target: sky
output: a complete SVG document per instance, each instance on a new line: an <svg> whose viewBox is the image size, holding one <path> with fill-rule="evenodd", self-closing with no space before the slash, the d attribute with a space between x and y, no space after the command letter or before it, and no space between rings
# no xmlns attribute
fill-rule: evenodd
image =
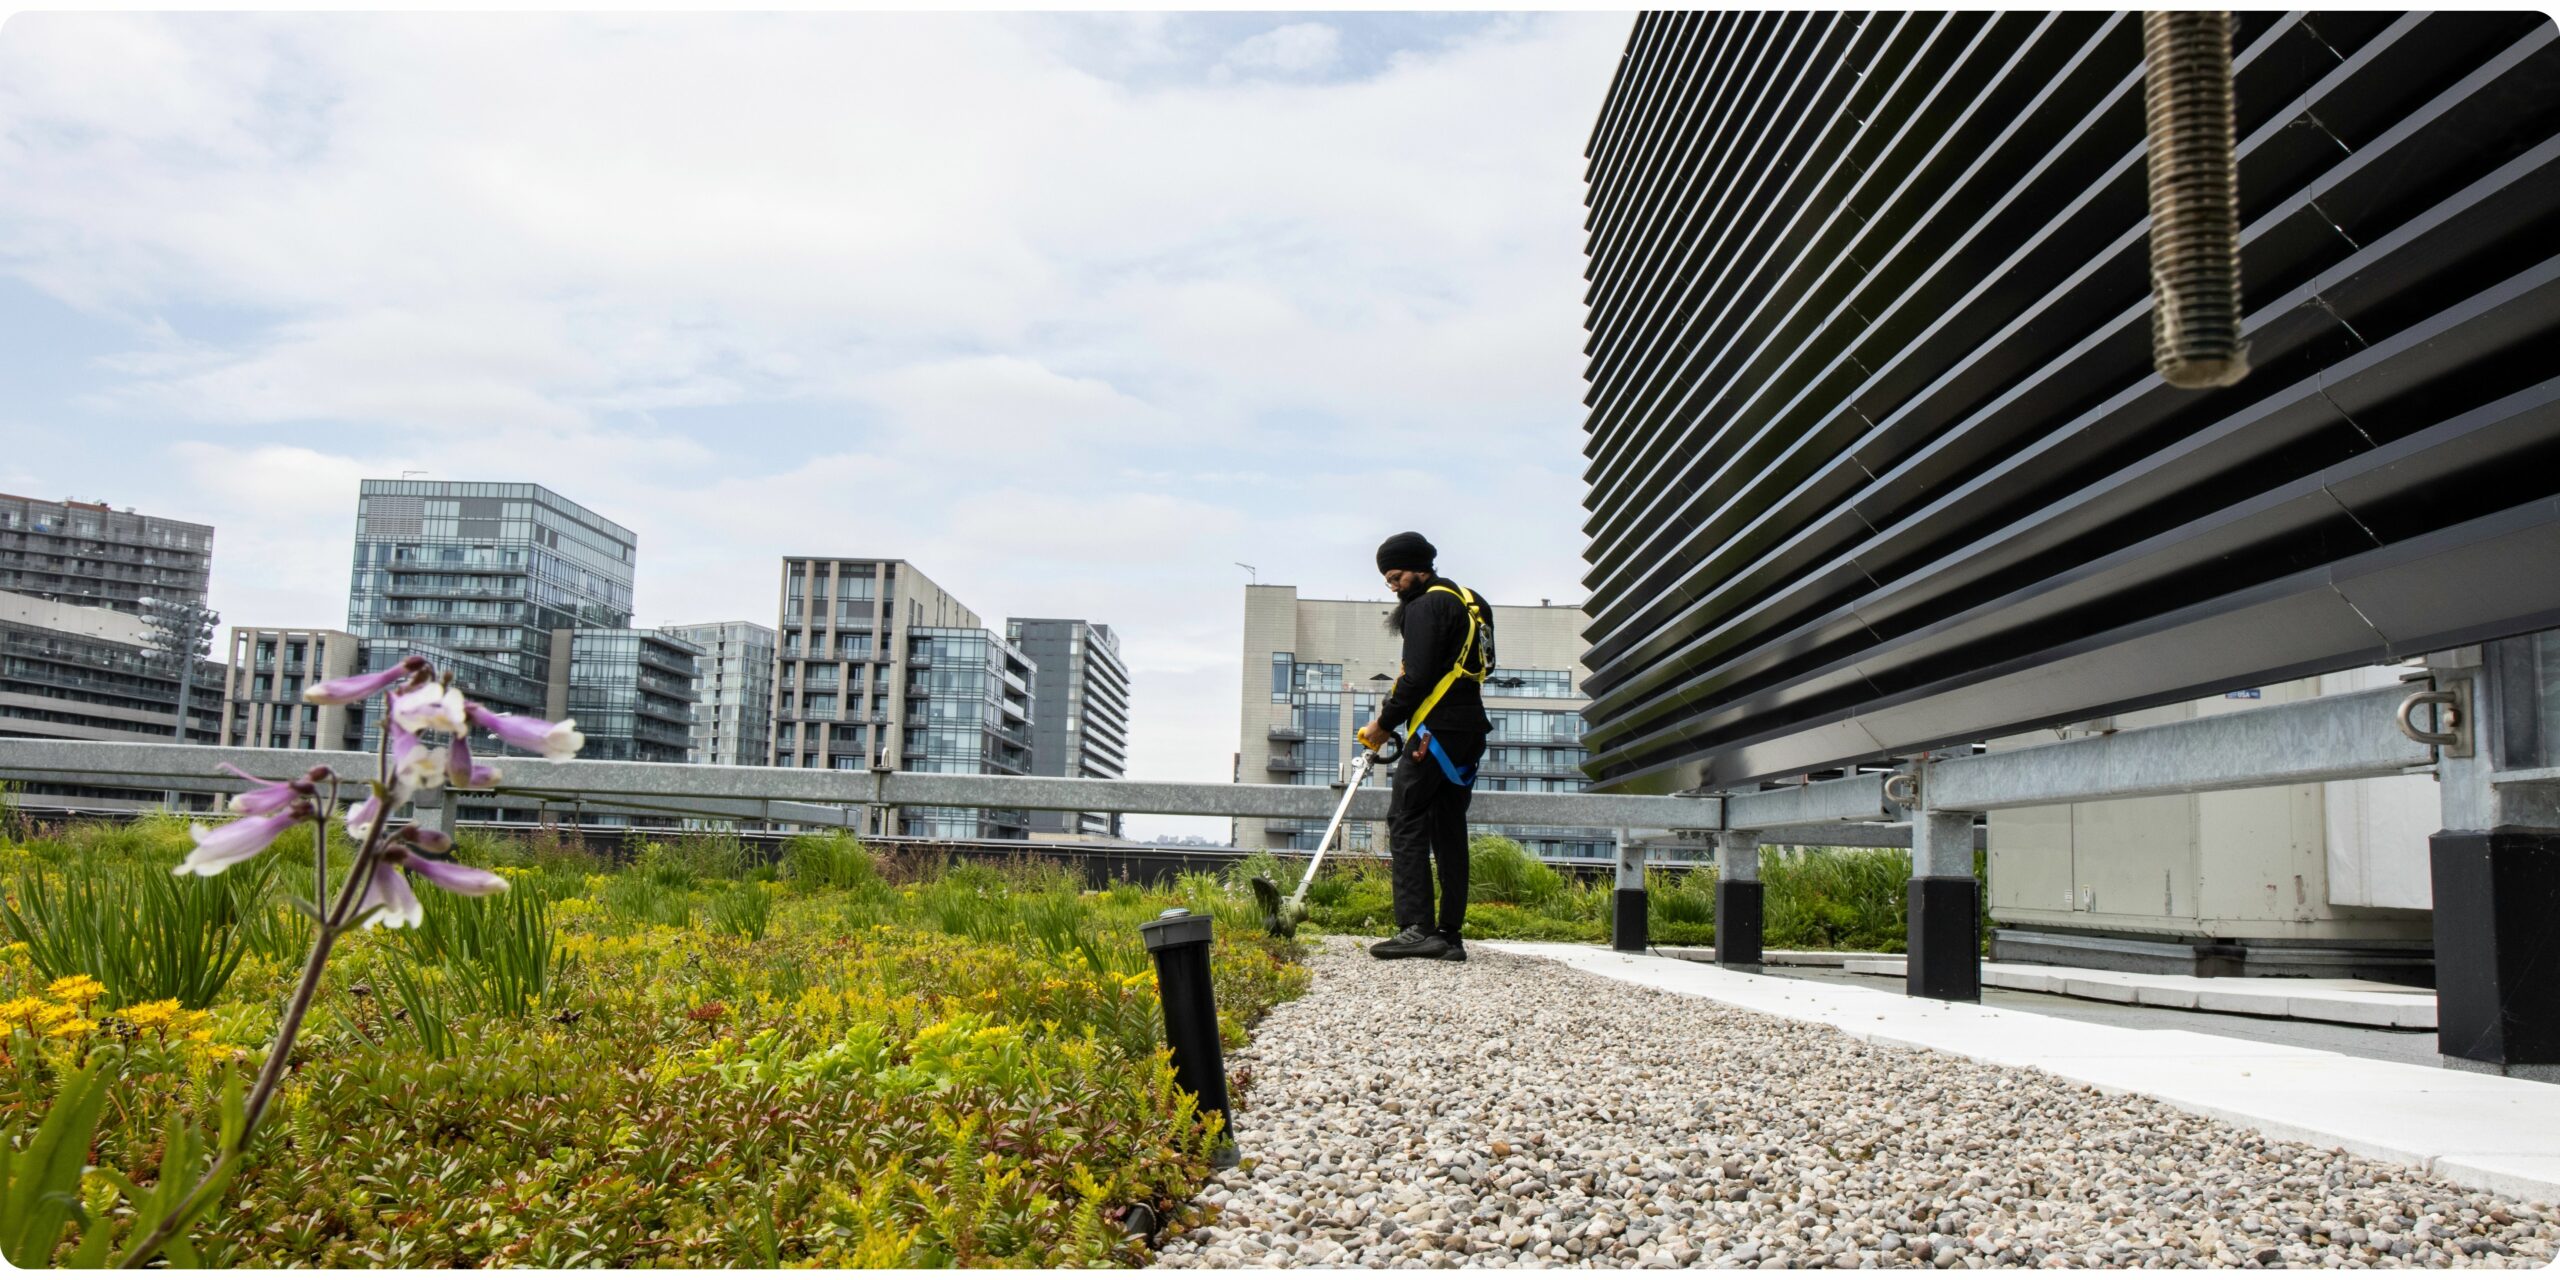
<svg viewBox="0 0 2560 1280"><path fill-rule="evenodd" d="M1089 15L13 15L0 25L0 492L97 501L216 526L212 598L228 624L343 627L358 480L401 476L537 482L638 532L635 626L773 617L782 555L905 557L983 616L1082 616L1116 628L1134 681L1130 777L1226 781L1235 751L1244 583L1293 583L1308 597L1381 598L1374 545L1408 527L1439 544L1442 570L1504 602L1582 599L1583 149L1632 20L1625 14L1218 13ZM1132 818L1133 835L1220 834L1223 821Z"/></svg>

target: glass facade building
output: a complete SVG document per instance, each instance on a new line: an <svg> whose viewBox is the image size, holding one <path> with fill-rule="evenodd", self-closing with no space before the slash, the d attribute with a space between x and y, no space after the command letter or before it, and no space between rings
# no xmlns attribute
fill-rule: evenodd
<svg viewBox="0 0 2560 1280"><path fill-rule="evenodd" d="M1118 779L1126 775L1130 681L1115 632L1106 625L1071 619L1015 618L1007 621L1006 635L1038 672L1031 719L1031 773L1043 776ZM1096 836L1121 835L1118 814L1041 812L1028 815L1032 830Z"/></svg>
<svg viewBox="0 0 2560 1280"><path fill-rule="evenodd" d="M536 484L368 479L361 483L347 630L367 643L368 661L379 664L416 652L456 670L469 694L497 709L520 714L545 714L554 677L552 632L580 628L622 629L629 626L637 540L630 531ZM368 744L378 728L368 725L363 734Z"/></svg>
<svg viewBox="0 0 2560 1280"><path fill-rule="evenodd" d="M214 531L211 526L119 511L102 504L46 500L0 494L0 590L57 602L101 607L127 614L139 614L144 597L198 603L206 599Z"/></svg>
<svg viewBox="0 0 2560 1280"><path fill-rule="evenodd" d="M586 628L560 633L567 643L568 676L551 709L553 716L573 718L586 739L581 759L685 763L690 749L701 650L689 643L657 630Z"/></svg>
<svg viewBox="0 0 2560 1280"><path fill-rule="evenodd" d="M742 620L662 628L662 632L700 649L698 689L687 756L691 763L762 766L768 763L777 633L770 628Z"/></svg>
<svg viewBox="0 0 2560 1280"><path fill-rule="evenodd" d="M999 652L1020 655L982 629L980 617L912 565L897 559L787 557L782 561L769 756L776 767L1027 773L1027 736L1011 743L958 736L965 727L985 723L985 705L962 706L968 698L1005 703L1001 673L990 687L978 680L951 686L939 698L934 680L914 678L931 670L948 634L985 637ZM933 811L893 809L876 816L880 834L920 834L966 838L1018 838L1027 833L1021 813L979 816L976 810ZM1018 759L998 748L1018 746L1023 756L1011 767L989 767ZM919 651L910 644L919 633L935 639ZM1028 710L1028 674L1016 699ZM1006 737L999 711L993 739Z"/></svg>
<svg viewBox="0 0 2560 1280"><path fill-rule="evenodd" d="M1032 772L1031 719L1036 670L1025 655L999 635L981 628L913 628L907 635L906 709L901 724L902 768L910 772L1023 775ZM981 839L1027 839L1030 833L1027 813L1018 810L912 807L900 811L900 835Z"/></svg>

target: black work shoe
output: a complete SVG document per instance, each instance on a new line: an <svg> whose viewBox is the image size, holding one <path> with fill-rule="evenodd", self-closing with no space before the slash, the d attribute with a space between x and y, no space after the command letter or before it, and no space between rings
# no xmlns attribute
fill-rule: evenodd
<svg viewBox="0 0 2560 1280"><path fill-rule="evenodd" d="M1447 945L1447 950L1437 957L1442 961L1463 963L1468 959L1462 938L1453 934L1441 934L1442 939Z"/></svg>
<svg viewBox="0 0 2560 1280"><path fill-rule="evenodd" d="M1373 957L1383 960L1410 958L1440 958L1447 952L1448 942L1438 934L1419 926L1411 926L1389 939L1373 945L1370 950Z"/></svg>

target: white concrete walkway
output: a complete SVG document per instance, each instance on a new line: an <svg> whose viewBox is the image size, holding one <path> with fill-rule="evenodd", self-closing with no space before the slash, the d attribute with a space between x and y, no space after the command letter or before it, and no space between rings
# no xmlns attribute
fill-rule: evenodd
<svg viewBox="0 0 2560 1280"><path fill-rule="evenodd" d="M2437 1024L2436 993L2425 989L2352 979L2268 978L2202 978L2186 975L2151 975L2053 965L1984 962L1981 977L1985 987L2039 992L2118 1003L2256 1016L2322 1021L2401 1030L2434 1030ZM1905 974L1905 957L1860 955L1847 958L1841 966L1850 973L1898 976Z"/></svg>
<svg viewBox="0 0 2560 1280"><path fill-rule="evenodd" d="M2242 1125L2276 1137L2412 1165L2458 1183L2545 1204L2560 1204L2560 1086L2182 1031L2114 1027L2020 1011L1914 999L1851 985L1747 974L1660 956L1623 954L1593 945L1470 940L1472 945L1552 958L1584 971L1789 1019L1829 1024L1872 1044L1937 1050L1980 1062L2032 1068L2106 1091L2145 1094L2194 1113Z"/></svg>

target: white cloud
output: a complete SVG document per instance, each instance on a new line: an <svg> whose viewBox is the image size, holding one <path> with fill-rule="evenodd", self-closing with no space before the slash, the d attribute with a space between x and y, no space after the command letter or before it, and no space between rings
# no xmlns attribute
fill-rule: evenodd
<svg viewBox="0 0 2560 1280"><path fill-rule="evenodd" d="M1339 62L1341 55L1341 34L1336 28L1322 23L1302 22L1283 25L1241 41L1229 49L1221 66L1243 72L1267 72L1287 76L1307 75L1328 70Z"/></svg>
<svg viewBox="0 0 2560 1280"><path fill-rule="evenodd" d="M217 524L216 601L243 622L341 622L355 478L424 467L440 477L537 480L641 532L640 621L770 616L778 556L811 553L906 555L985 613L1093 616L1121 629L1137 680L1136 773L1223 779L1232 750L1242 560L1317 594L1366 593L1376 538L1418 525L1501 600L1579 595L1582 146L1627 30L1624 16L1526 15L1344 79L1346 18L1290 22L1221 49L1180 15L125 16L19 13L0 32L0 271L133 332L131 351L94 369L74 408L135 434L49 448L17 491L96 490L112 474L120 502Z"/></svg>

